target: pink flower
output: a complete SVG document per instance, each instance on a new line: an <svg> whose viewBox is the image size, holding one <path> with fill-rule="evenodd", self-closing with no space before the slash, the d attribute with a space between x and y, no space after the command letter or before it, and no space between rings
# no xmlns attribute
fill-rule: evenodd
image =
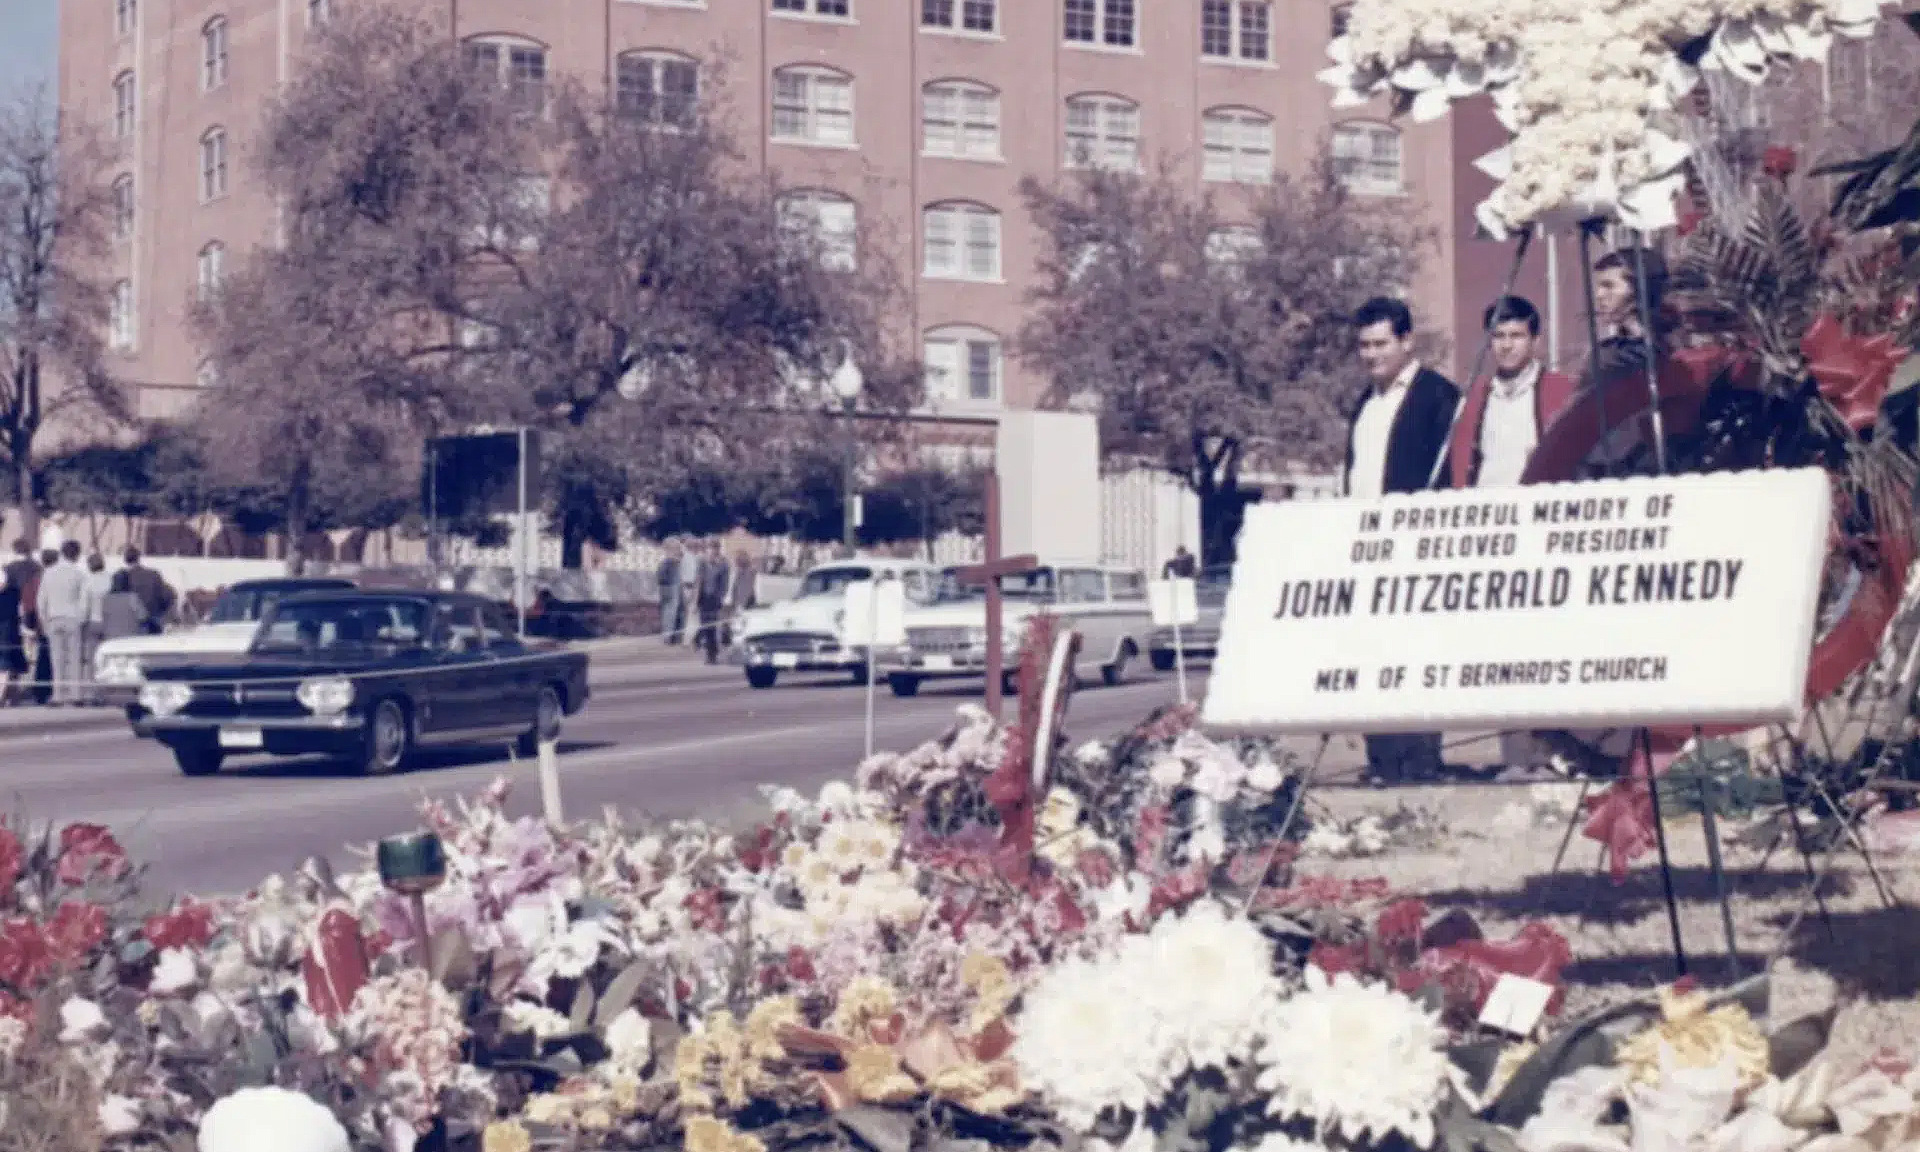
<svg viewBox="0 0 1920 1152"><path fill-rule="evenodd" d="M98 876L119 880L130 871L131 866L123 849L108 829L97 824L77 823L62 828L59 838L59 854L56 875L61 883L76 887L81 886Z"/></svg>
<svg viewBox="0 0 1920 1152"><path fill-rule="evenodd" d="M155 950L202 948L212 940L214 933L212 906L187 899L182 900L172 911L147 918L141 933Z"/></svg>
<svg viewBox="0 0 1920 1152"><path fill-rule="evenodd" d="M107 936L107 919L105 910L98 905L84 902L66 901L61 904L50 921L45 925L43 935L51 961L62 968L75 968L83 965Z"/></svg>
<svg viewBox="0 0 1920 1152"><path fill-rule="evenodd" d="M5 904L12 888L22 874L24 867L24 850L17 835L4 826L0 826L0 904Z"/></svg>
<svg viewBox="0 0 1920 1152"><path fill-rule="evenodd" d="M53 960L48 943L36 921L28 917L14 917L0 921L0 984L22 993L31 992L52 968Z"/></svg>

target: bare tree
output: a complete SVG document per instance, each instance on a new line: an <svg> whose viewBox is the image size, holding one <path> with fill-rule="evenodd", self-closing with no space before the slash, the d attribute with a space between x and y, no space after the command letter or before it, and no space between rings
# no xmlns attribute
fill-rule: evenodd
<svg viewBox="0 0 1920 1152"><path fill-rule="evenodd" d="M1195 196L1171 162L1148 174L1090 170L1057 189L1026 181L1022 193L1045 238L1037 288L1028 295L1034 313L1019 337L1020 354L1052 378L1051 402L1089 406L1098 412L1108 454L1147 462L1179 477L1201 498L1205 554L1211 563L1229 556L1246 498L1240 479L1250 464L1290 461L1323 465L1339 460L1344 411L1361 385L1350 361L1349 316L1365 298L1412 282L1423 235L1404 221L1352 198L1324 160L1303 176L1279 176L1242 214L1230 217L1212 198Z"/></svg>
<svg viewBox="0 0 1920 1152"><path fill-rule="evenodd" d="M104 151L82 126L62 125L45 89L32 89L10 99L0 97L0 448L7 456L14 497L30 537L38 532L35 447L54 418L79 419L89 414L116 419L126 416L126 398L105 367L103 337L108 316L107 261L111 220L110 188L104 178Z"/></svg>

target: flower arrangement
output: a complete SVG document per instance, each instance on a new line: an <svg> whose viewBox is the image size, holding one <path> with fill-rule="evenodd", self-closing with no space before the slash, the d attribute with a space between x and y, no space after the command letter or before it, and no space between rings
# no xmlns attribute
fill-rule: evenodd
<svg viewBox="0 0 1920 1152"><path fill-rule="evenodd" d="M1778 62L1825 59L1834 37L1870 36L1887 0L1721 0L1698 5L1681 0L1551 0L1519 6L1494 0L1447 0L1427 5L1394 0L1357 0L1345 33L1329 47L1334 64L1320 75L1336 89L1335 106L1357 106L1384 95L1419 121L1443 117L1453 102L1485 91L1512 139L1478 164L1499 183L1477 210L1480 225L1498 238L1541 224L1606 216L1645 233L1674 225L1689 149L1681 138L1673 114L1698 83L1700 68L1721 70L1749 82L1760 82Z"/></svg>

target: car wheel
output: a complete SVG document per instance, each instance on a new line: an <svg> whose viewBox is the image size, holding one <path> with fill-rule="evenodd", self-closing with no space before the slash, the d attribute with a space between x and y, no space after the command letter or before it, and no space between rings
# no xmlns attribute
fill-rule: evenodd
<svg viewBox="0 0 1920 1152"><path fill-rule="evenodd" d="M752 688L759 689L771 688L776 682L778 674L776 669L761 667L751 667L746 669L745 674L747 682Z"/></svg>
<svg viewBox="0 0 1920 1152"><path fill-rule="evenodd" d="M1176 653L1169 649L1155 649L1150 652L1150 662L1153 669L1159 672L1167 672L1175 670L1177 664Z"/></svg>
<svg viewBox="0 0 1920 1152"><path fill-rule="evenodd" d="M537 703L534 725L516 740L515 752L518 757L528 759L537 757L541 743L557 742L560 734L564 717L564 709L558 690L550 685L541 688Z"/></svg>
<svg viewBox="0 0 1920 1152"><path fill-rule="evenodd" d="M218 773L223 763L224 755L218 748L196 745L192 746L175 747L172 751L178 767L182 774L191 777L209 776Z"/></svg>
<svg viewBox="0 0 1920 1152"><path fill-rule="evenodd" d="M889 675L888 684L891 691L894 696L903 698L916 696L921 686L921 677L909 674L894 673Z"/></svg>
<svg viewBox="0 0 1920 1152"><path fill-rule="evenodd" d="M1114 662L1101 666L1101 673L1104 684L1109 687L1118 686L1124 679L1128 665L1136 653L1131 641L1124 643Z"/></svg>
<svg viewBox="0 0 1920 1152"><path fill-rule="evenodd" d="M854 684L863 686L872 682L875 674L872 663L864 663L852 669L852 677Z"/></svg>
<svg viewBox="0 0 1920 1152"><path fill-rule="evenodd" d="M381 701L375 706L367 722L361 768L363 773L370 776L392 774L404 768L412 750L413 738L410 715L400 701L390 698Z"/></svg>

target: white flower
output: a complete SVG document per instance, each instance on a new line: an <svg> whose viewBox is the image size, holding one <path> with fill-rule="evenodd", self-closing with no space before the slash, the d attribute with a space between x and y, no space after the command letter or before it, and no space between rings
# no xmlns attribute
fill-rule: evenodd
<svg viewBox="0 0 1920 1152"><path fill-rule="evenodd" d="M270 1147L275 1152L352 1152L347 1131L330 1111L302 1093L276 1087L244 1088L216 1102L203 1117L198 1131L197 1152L259 1152Z"/></svg>
<svg viewBox="0 0 1920 1152"><path fill-rule="evenodd" d="M1385 987L1360 983L1347 973L1330 979L1316 968L1307 968L1307 989L1279 1003L1267 1018L1257 1059L1263 1066L1257 1086L1272 1094L1267 1108L1272 1115L1309 1117L1320 1130L1350 1141L1380 1141L1397 1131L1421 1149L1431 1146L1435 1136L1433 1115L1448 1085L1448 1061L1442 1050L1447 1037L1437 1018L1403 995Z"/></svg>
<svg viewBox="0 0 1920 1152"><path fill-rule="evenodd" d="M1152 885L1147 878L1138 873L1130 872L1116 878L1094 895L1094 907L1099 920L1118 924L1130 915L1138 922L1144 921L1151 903Z"/></svg>
<svg viewBox="0 0 1920 1152"><path fill-rule="evenodd" d="M1238 761L1224 754L1209 754L1201 760L1190 784L1197 794L1217 804L1230 803L1236 796L1241 782L1245 775L1245 769Z"/></svg>
<svg viewBox="0 0 1920 1152"><path fill-rule="evenodd" d="M113 1137L130 1135L139 1130L141 1115L141 1107L138 1100L125 1096L108 1094L97 1107L97 1118L103 1134Z"/></svg>
<svg viewBox="0 0 1920 1152"><path fill-rule="evenodd" d="M1271 756L1262 753L1248 771L1244 781L1246 787L1260 793L1271 794L1282 786L1287 778L1286 773L1274 760Z"/></svg>
<svg viewBox="0 0 1920 1152"><path fill-rule="evenodd" d="M638 1073L644 1071L652 1056L650 1022L635 1009L629 1008L619 1014L606 1028L604 1039L615 1064L623 1070Z"/></svg>
<svg viewBox="0 0 1920 1152"><path fill-rule="evenodd" d="M212 952L209 959L208 987L215 993L234 995L253 987L256 982L255 972L248 960L244 947L236 943L230 943Z"/></svg>
<svg viewBox="0 0 1920 1152"><path fill-rule="evenodd" d="M1258 1033L1263 1014L1281 988L1273 970L1272 945L1257 926L1243 917L1229 917L1216 901L1199 901L1181 916L1161 918L1149 936L1154 970L1162 976L1155 1012L1169 1022L1168 1041L1176 1064L1194 1068L1223 1066L1230 1060L1243 1059Z"/></svg>
<svg viewBox="0 0 1920 1152"><path fill-rule="evenodd" d="M1117 1107L1139 1110L1164 1095L1169 1078L1158 1033L1161 1022L1152 1012L1153 996L1150 968L1124 955L1100 963L1072 957L1050 969L1026 994L1012 1055L1020 1071L1022 1083L1041 1093L1069 1126L1084 1132L1104 1110Z"/></svg>
<svg viewBox="0 0 1920 1152"><path fill-rule="evenodd" d="M9 1015L0 1015L0 1066L3 1066L14 1058L23 1048L28 1034L27 1023ZM4 1124L0 1122L0 1129L4 1129ZM4 1112L0 1112L0 1117L4 1116Z"/></svg>
<svg viewBox="0 0 1920 1152"><path fill-rule="evenodd" d="M1185 782L1187 771L1187 764L1181 758L1163 753L1156 756L1149 765L1147 774L1150 781L1155 785L1163 789L1173 789Z"/></svg>
<svg viewBox="0 0 1920 1152"><path fill-rule="evenodd" d="M834 780L823 786L818 797L818 808L824 812L838 815L851 812L856 804L856 795L851 785L839 780Z"/></svg>
<svg viewBox="0 0 1920 1152"><path fill-rule="evenodd" d="M1105 744L1097 740L1089 740L1078 747L1073 754L1075 760L1084 765L1092 765L1104 762L1108 757L1108 751Z"/></svg>
<svg viewBox="0 0 1920 1152"><path fill-rule="evenodd" d="M93 1038L107 1029L107 1022L101 1009L96 1003L86 999L75 997L65 1001L60 1010L62 1029L60 1038L63 1043L79 1043Z"/></svg>
<svg viewBox="0 0 1920 1152"><path fill-rule="evenodd" d="M546 1040L569 1033L572 1029L571 1022L568 1017L544 1005L521 999L513 999L505 1005L502 1012L503 1019L513 1031L529 1033L537 1040Z"/></svg>
<svg viewBox="0 0 1920 1152"><path fill-rule="evenodd" d="M543 993L554 979L572 980L582 976L597 962L604 948L617 942L611 935L606 925L596 920L581 920L570 925L564 934L553 940L533 958L522 981L522 986Z"/></svg>
<svg viewBox="0 0 1920 1152"><path fill-rule="evenodd" d="M148 989L151 994L162 996L175 995L193 988L198 983L199 975L197 965L191 953L184 949L164 949L159 955Z"/></svg>

